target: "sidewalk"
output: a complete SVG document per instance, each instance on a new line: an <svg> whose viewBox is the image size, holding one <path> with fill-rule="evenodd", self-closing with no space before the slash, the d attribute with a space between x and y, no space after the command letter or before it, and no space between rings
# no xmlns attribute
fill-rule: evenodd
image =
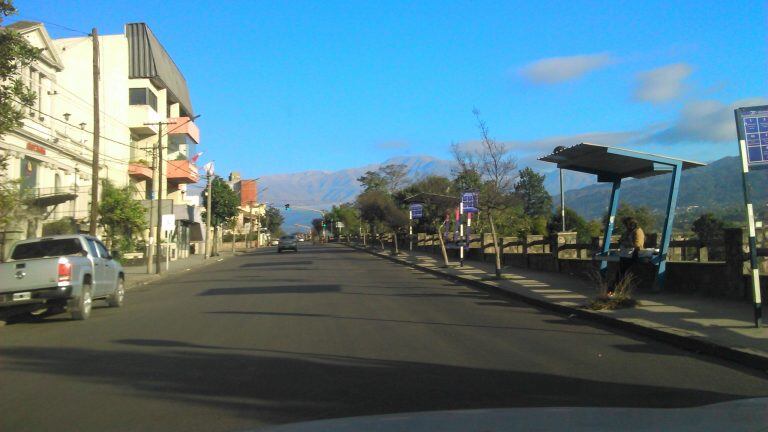
<svg viewBox="0 0 768 432"><path fill-rule="evenodd" d="M682 348L713 355L763 370L768 370L768 328L754 329L752 307L749 303L712 297L666 293L653 294L637 293L633 296L640 303L633 308L610 311L593 311L581 307L591 298L595 296L595 286L580 278L559 273L542 272L514 267L504 267L504 280L493 279L494 264L467 260L461 268L456 261L448 268L441 267L443 258L425 253L401 251L400 255L394 258L389 251L375 251L364 249L370 253L458 281L483 288L500 290L517 299L539 307L602 322L673 344Z"/></svg>
<svg viewBox="0 0 768 432"><path fill-rule="evenodd" d="M124 266L123 268L126 275L125 285L127 290L155 281L160 280L166 277L178 274L197 268L218 262L233 256L231 250L220 252L220 256L214 256L206 260L202 255L195 255L174 261L170 261L168 270L166 270L166 263L162 262L162 271L160 275L154 274L147 274L147 269L146 265L134 266ZM236 253L246 252L249 249L238 249Z"/></svg>

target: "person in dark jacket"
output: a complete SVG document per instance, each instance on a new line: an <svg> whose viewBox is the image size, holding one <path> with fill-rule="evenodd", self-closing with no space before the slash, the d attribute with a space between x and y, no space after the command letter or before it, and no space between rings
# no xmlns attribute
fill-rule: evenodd
<svg viewBox="0 0 768 432"><path fill-rule="evenodd" d="M639 251L644 248L645 235L635 218L629 217L623 217L622 222L625 227L625 231L620 240L620 256L619 269L614 282L609 289L608 294L612 295L618 283L628 274L631 267L639 261Z"/></svg>

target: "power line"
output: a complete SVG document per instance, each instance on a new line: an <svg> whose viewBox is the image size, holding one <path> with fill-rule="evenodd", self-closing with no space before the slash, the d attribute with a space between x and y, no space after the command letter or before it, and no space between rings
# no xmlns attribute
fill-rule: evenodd
<svg viewBox="0 0 768 432"><path fill-rule="evenodd" d="M56 27L72 32L82 34L90 37L90 33L75 29L59 24L48 21L38 19L27 16L16 15L19 19L12 22L11 24L24 20L37 22Z"/></svg>

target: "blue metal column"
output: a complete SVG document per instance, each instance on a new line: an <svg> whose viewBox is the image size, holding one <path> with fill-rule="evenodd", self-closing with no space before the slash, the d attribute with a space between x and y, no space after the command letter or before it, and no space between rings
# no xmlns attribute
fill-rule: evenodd
<svg viewBox="0 0 768 432"><path fill-rule="evenodd" d="M602 251L603 255L607 257L608 253L610 250L611 238L615 223L615 218L617 213L619 201L621 182L621 178L613 181L612 191L609 208L609 217L605 229L603 245ZM605 261L601 261L600 268L601 273L605 278L608 266L608 262L604 260Z"/></svg>
<svg viewBox="0 0 768 432"><path fill-rule="evenodd" d="M671 239L676 206L678 198L678 194L682 170L682 162L672 165L672 178L666 211L666 216L663 229L659 255L657 259L658 261L656 280L653 290L657 292L662 290L665 282L666 264L669 244Z"/></svg>

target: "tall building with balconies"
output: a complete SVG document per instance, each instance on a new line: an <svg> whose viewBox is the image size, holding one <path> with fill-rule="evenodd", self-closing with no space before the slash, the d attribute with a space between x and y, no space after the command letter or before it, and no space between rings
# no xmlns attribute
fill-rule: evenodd
<svg viewBox="0 0 768 432"><path fill-rule="evenodd" d="M136 199L141 200L148 209L147 217L151 227L158 224L157 208L160 207L162 232L160 241L166 243L173 258L187 255L190 242L201 236L199 212L189 208L185 200L186 186L199 180L198 170L192 160L200 140L200 132L194 121L194 112L185 78L173 60L148 26L143 23L127 23L123 34L99 36L101 80L100 99L107 118L114 117L122 127L121 132L113 131L114 139L100 141L107 172L101 175L120 185L131 185ZM73 64L60 73L59 81L86 99L92 97L92 84L82 76L89 76L93 58L90 37L55 39L60 56L66 65ZM147 230L146 237L154 237L154 230ZM159 164L160 157L161 151L163 164Z"/></svg>

